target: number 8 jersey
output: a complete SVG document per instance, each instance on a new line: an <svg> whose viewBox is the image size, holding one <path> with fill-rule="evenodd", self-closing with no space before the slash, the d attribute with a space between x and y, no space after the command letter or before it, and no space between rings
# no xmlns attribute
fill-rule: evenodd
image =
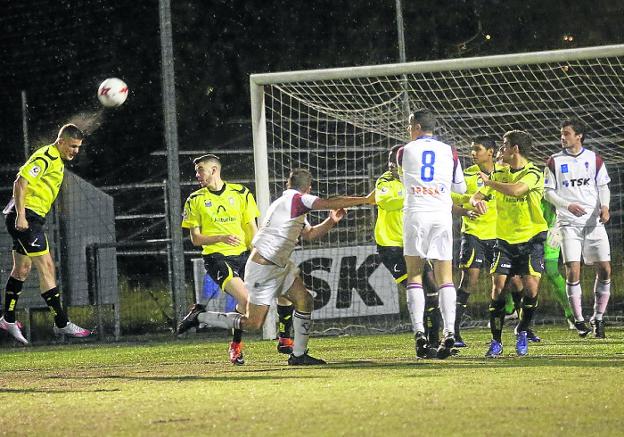
<svg viewBox="0 0 624 437"><path fill-rule="evenodd" d="M465 193L466 189L463 173L456 150L452 147L430 136L422 136L400 148L397 159L405 191L404 211L431 212L450 212L452 207L451 191L459 193Z"/></svg>

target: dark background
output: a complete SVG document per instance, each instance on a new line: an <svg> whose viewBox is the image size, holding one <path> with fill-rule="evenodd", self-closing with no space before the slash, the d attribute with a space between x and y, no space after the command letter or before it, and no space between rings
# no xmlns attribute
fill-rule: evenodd
<svg viewBox="0 0 624 437"><path fill-rule="evenodd" d="M164 148L163 134L158 1L87 0L77 1L0 1L0 152L4 186L14 178L14 168L24 160L20 90L28 92L31 148L52 141L59 126L77 117L97 121L73 171L101 186L123 182L163 180L166 169L165 158L150 158L150 153ZM251 148L249 93L249 74L253 73L399 62L394 0L307 0L230 0L214 1L172 1L179 140L181 149L216 151L225 147ZM595 1L480 0L424 1L403 0L407 61L416 61L611 44L623 41L624 2L615 0ZM98 84L105 78L115 76L126 81L131 91L127 102L118 109L102 111L95 96ZM181 159L182 168L191 167L186 159Z"/></svg>

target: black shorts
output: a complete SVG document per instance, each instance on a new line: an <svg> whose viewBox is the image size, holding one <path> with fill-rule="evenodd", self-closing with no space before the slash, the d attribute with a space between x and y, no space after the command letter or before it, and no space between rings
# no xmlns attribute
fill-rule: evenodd
<svg viewBox="0 0 624 437"><path fill-rule="evenodd" d="M394 278L396 283L400 283L407 279L407 270L403 251L403 247L383 246L378 245L377 247L379 255L384 266L387 268ZM430 260L425 260L423 267L423 276L433 272L433 267Z"/></svg>
<svg viewBox="0 0 624 437"><path fill-rule="evenodd" d="M234 277L239 277L244 280L244 275L245 265L249 256L250 252L246 251L239 255L231 256L226 256L219 253L214 253L203 256L204 263L206 271L211 277L220 287L223 291L226 284Z"/></svg>
<svg viewBox="0 0 624 437"><path fill-rule="evenodd" d="M547 232L542 232L527 242L516 244L510 244L503 240L497 239L496 245L494 249L494 261L491 268L491 273L511 276L516 275L527 275L540 277L544 269L544 243L546 239Z"/></svg>
<svg viewBox="0 0 624 437"><path fill-rule="evenodd" d="M29 228L23 231L19 231L15 228L16 214L14 210L5 216L5 221L6 227L13 240L13 250L22 255L29 256L40 256L49 253L49 249L47 237L43 229L46 219L42 217L30 210L26 209L26 218L29 224Z"/></svg>
<svg viewBox="0 0 624 437"><path fill-rule="evenodd" d="M462 234L461 238L460 255L460 261L459 268L461 269L490 267L494 258L494 248L496 241L496 239L483 240L471 234Z"/></svg>
<svg viewBox="0 0 624 437"><path fill-rule="evenodd" d="M378 246L377 247L379 255L383 264L392 275L395 280L395 282L400 283L407 278L407 272L405 260L402 247L386 246Z"/></svg>

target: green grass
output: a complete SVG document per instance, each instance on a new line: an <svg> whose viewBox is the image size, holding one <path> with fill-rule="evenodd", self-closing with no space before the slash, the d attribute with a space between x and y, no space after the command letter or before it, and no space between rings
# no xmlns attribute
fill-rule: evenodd
<svg viewBox="0 0 624 437"><path fill-rule="evenodd" d="M529 357L516 358L510 331L505 331L505 358L490 360L483 358L488 337L487 330L467 330L464 338L471 346L445 361L414 359L413 338L407 334L311 339L311 354L330 360L329 366L301 368L287 367L285 357L276 353L274 342L248 340L245 348L247 365L235 368L226 361L226 341L198 337L169 343L104 345L82 344L11 349L5 341L0 352L0 372L1 432L8 435L229 435L233 433L253 436L274 435L564 435L621 435L624 412L624 329L608 327L606 340L580 339L569 330L539 327L544 343L531 346Z"/></svg>

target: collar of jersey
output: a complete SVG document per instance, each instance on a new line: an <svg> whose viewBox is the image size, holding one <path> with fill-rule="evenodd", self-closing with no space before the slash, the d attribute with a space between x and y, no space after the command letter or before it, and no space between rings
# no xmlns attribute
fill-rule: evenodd
<svg viewBox="0 0 624 437"><path fill-rule="evenodd" d="M509 168L510 173L516 173L521 171L525 169L530 166L531 163L527 161L527 163L522 167L518 169L514 169L510 167Z"/></svg>
<svg viewBox="0 0 624 437"><path fill-rule="evenodd" d="M211 194L220 195L225 191L226 187L226 182L224 182L222 188L219 190L215 191L211 190L207 187L206 187L207 189Z"/></svg>
<svg viewBox="0 0 624 437"><path fill-rule="evenodd" d="M564 148L563 153L571 157L575 157L575 158L581 155L586 149L583 147L582 147L579 153L575 155L567 152Z"/></svg>
<svg viewBox="0 0 624 437"><path fill-rule="evenodd" d="M492 171L491 172L487 172L482 170L481 169L478 165L479 164L474 164L476 165L478 170L483 172L485 174L489 176L497 171L497 164L495 163L493 163Z"/></svg>
<svg viewBox="0 0 624 437"><path fill-rule="evenodd" d="M423 139L431 139L436 140L435 136L431 135L424 135L417 137L416 140Z"/></svg>
<svg viewBox="0 0 624 437"><path fill-rule="evenodd" d="M48 150L54 157L55 158L59 158L60 156L60 152L56 146L53 145L55 144L52 144L48 146Z"/></svg>

